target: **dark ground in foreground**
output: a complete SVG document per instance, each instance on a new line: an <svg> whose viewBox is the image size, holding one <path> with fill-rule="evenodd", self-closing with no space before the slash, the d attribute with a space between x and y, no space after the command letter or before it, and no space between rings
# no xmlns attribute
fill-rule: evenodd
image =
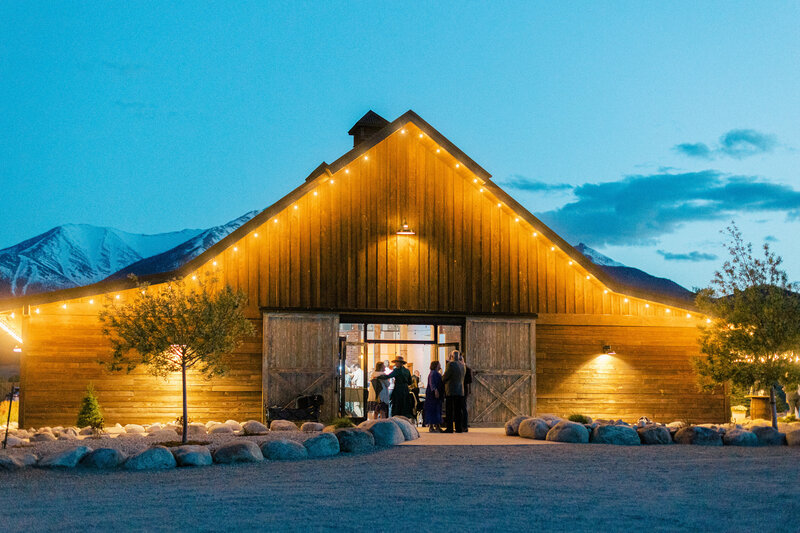
<svg viewBox="0 0 800 533"><path fill-rule="evenodd" d="M26 471L0 474L0 528L5 531L38 530L145 530L149 531L270 530L298 531L323 530L410 531L531 530L608 531L640 529L698 531L800 531L800 448L706 448L690 446L636 447L555 444L535 446L402 446L363 456L346 456L293 463L268 463L153 472Z"/></svg>

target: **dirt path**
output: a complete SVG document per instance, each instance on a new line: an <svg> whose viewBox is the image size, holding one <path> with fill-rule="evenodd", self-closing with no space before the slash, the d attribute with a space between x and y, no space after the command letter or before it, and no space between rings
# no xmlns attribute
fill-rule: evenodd
<svg viewBox="0 0 800 533"><path fill-rule="evenodd" d="M611 531L644 528L651 530L797 531L800 527L800 449L787 447L747 449L681 446L628 448L600 445L561 445L531 446L402 446L365 456L347 456L301 462L212 467L152 473L106 472L48 472L30 469L22 473L0 474L3 531L38 530L186 530L197 531L247 529L303 531L332 529L378 531L444 531L530 529Z"/></svg>

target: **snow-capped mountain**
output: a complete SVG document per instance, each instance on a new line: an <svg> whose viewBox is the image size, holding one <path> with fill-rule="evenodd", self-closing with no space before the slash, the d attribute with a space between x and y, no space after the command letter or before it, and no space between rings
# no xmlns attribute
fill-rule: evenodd
<svg viewBox="0 0 800 533"><path fill-rule="evenodd" d="M671 296L675 298L693 300L695 294L670 279L653 276L641 270L619 263L580 242L575 248L595 264L599 266L612 278L618 282L647 291L657 292Z"/></svg>
<svg viewBox="0 0 800 533"><path fill-rule="evenodd" d="M147 271L142 268L141 274L171 270L174 264L181 264L180 253L186 254L184 262L194 257L251 218L257 211L253 211L226 224L208 229L193 229L149 235L135 234L108 227L100 227L84 224L69 224L56 227L42 234L0 251L0 298L5 298L86 285L101 281L118 272L127 272L126 267L141 263L143 259L161 257L164 270Z"/></svg>
<svg viewBox="0 0 800 533"><path fill-rule="evenodd" d="M156 255L148 257L127 266L112 274L108 279L119 279L124 278L131 274L142 276L171 271L180 267L196 257L211 246L229 234L255 216L260 211L251 211L225 224L208 229L173 248Z"/></svg>

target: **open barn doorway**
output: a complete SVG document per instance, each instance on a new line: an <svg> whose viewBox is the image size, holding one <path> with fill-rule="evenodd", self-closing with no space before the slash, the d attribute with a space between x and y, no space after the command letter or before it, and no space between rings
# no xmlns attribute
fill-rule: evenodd
<svg viewBox="0 0 800 533"><path fill-rule="evenodd" d="M400 355L407 362L406 366L414 377L415 385L412 389L415 412L421 422L421 406L425 396L425 390L432 361L437 360L444 366L448 352L461 349L463 336L463 320L399 317L395 319L379 318L359 320L355 317L341 317L339 327L339 359L337 367L337 396L339 415L359 422L367 418L370 378L381 362L384 366L381 371L387 374L394 368L393 361ZM389 381L388 386L391 395L393 384Z"/></svg>

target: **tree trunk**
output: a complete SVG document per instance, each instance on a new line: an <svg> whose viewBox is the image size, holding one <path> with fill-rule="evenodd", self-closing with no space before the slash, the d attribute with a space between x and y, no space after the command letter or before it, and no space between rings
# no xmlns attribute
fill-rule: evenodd
<svg viewBox="0 0 800 533"><path fill-rule="evenodd" d="M776 404L775 385L773 384L770 388L770 401L771 413L772 427L776 429L778 428L777 423L777 411Z"/></svg>
<svg viewBox="0 0 800 533"><path fill-rule="evenodd" d="M182 394L183 400L182 423L182 443L186 444L188 435L188 421L187 398L186 371L186 367L185 362L182 362Z"/></svg>

